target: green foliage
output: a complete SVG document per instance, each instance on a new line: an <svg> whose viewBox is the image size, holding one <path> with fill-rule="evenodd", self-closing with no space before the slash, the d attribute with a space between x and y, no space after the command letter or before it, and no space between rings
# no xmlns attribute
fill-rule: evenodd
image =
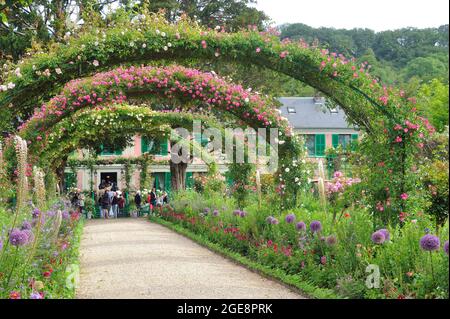
<svg viewBox="0 0 450 319"><path fill-rule="evenodd" d="M419 110L423 116L429 119L431 123L436 129L438 132L442 132L449 123L449 86L434 78L430 83L423 84L419 89L417 96L418 100L418 106Z"/></svg>
<svg viewBox="0 0 450 319"><path fill-rule="evenodd" d="M419 77L422 81L427 81L433 78L445 78L448 82L448 25L444 25L437 28L418 29L414 28L407 28L376 33L368 29L355 29L349 30L329 28L313 28L299 23L282 26L281 38L302 39L309 43L317 41L322 45L328 47L330 51L336 52L357 58L361 62L368 61L372 68L372 73L382 79L384 83L407 82L414 77Z"/></svg>
<svg viewBox="0 0 450 319"><path fill-rule="evenodd" d="M448 298L448 280L439 280L448 274L448 256L441 250L432 254L433 270L431 268L429 253L421 250L419 242L426 229L434 235L438 232L428 217L423 215L400 226L389 228L390 240L381 245L374 244L370 238L374 230L369 210L363 206L348 207L346 214L335 223L331 214L321 211L316 198L305 193L302 207L287 211L278 211L268 204L258 208L255 198L243 209L247 214L243 217L234 215L233 202L225 199L220 195L206 196L193 192L178 193L172 201L172 208L167 208L162 214L163 223L184 233L189 233L204 244L220 247L250 261L255 264L292 277L298 283L305 281L312 285L322 289L332 289L339 297L353 298ZM378 265L381 273L381 288L369 289L365 283L367 276L366 269L367 265ZM318 233L311 233L309 226L314 219L322 222L322 230ZM442 243L448 239L448 221L438 233ZM306 231L297 231L295 225L297 221L304 221L307 227ZM294 223L285 222L287 214L294 214L296 218ZM278 220L279 224L268 224L267 216L272 216ZM211 214L215 208L219 210L219 215Z"/></svg>

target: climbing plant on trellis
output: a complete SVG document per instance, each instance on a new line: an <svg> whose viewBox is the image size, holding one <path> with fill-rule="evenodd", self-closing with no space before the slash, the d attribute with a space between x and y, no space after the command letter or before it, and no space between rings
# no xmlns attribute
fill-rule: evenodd
<svg viewBox="0 0 450 319"><path fill-rule="evenodd" d="M384 211L396 214L407 208L407 202L399 196L414 191L413 155L422 144L428 133L433 133L433 129L429 123L417 115L414 99L407 96L400 90L385 86L369 74L367 64L357 65L341 55L309 46L303 42L280 41L275 35L269 32L243 31L235 33L227 33L215 30L206 30L184 19L175 24L170 24L159 16L141 16L127 26L121 25L105 30L92 29L58 46L50 52L37 54L12 69L5 84L0 87L4 92L0 94L0 107L2 126L10 127L15 116L28 117L34 107L56 92L58 88L69 80L90 74L123 63L137 63L162 59L179 61L186 58L207 59L224 59L266 67L304 82L324 93L345 111L349 122L357 125L367 133L361 146L368 169L363 179L366 185L371 185L367 192L374 205L390 206ZM161 85L156 92L165 92ZM271 125L283 124L278 122Z"/></svg>

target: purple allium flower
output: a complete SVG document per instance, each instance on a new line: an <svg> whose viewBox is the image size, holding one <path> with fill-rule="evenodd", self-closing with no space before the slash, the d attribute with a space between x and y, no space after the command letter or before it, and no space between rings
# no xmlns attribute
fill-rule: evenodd
<svg viewBox="0 0 450 319"><path fill-rule="evenodd" d="M272 224L272 220L275 218L272 216L270 216L266 218L266 222L269 224Z"/></svg>
<svg viewBox="0 0 450 319"><path fill-rule="evenodd" d="M310 225L310 228L313 233L320 232L322 229L322 225L320 221L312 221Z"/></svg>
<svg viewBox="0 0 450 319"><path fill-rule="evenodd" d="M203 215L208 215L210 211L210 208L205 208L203 212L205 214Z"/></svg>
<svg viewBox="0 0 450 319"><path fill-rule="evenodd" d="M66 220L70 218L70 215L68 211L63 211L62 214L62 218Z"/></svg>
<svg viewBox="0 0 450 319"><path fill-rule="evenodd" d="M4 240L0 239L0 252L2 250L3 246L3 241Z"/></svg>
<svg viewBox="0 0 450 319"><path fill-rule="evenodd" d="M420 243L421 248L426 251L434 251L439 249L440 247L440 241L438 237L430 234L427 234L421 238Z"/></svg>
<svg viewBox="0 0 450 319"><path fill-rule="evenodd" d="M377 231L372 234L371 238L374 243L379 245L383 244L386 240L386 238L383 232L379 231Z"/></svg>
<svg viewBox="0 0 450 319"><path fill-rule="evenodd" d="M306 224L302 221L298 222L296 225L296 229L299 231L305 231L306 229Z"/></svg>
<svg viewBox="0 0 450 319"><path fill-rule="evenodd" d="M11 230L9 238L11 245L16 246L22 246L26 244L27 244L29 238L27 233L19 229L15 228Z"/></svg>
<svg viewBox="0 0 450 319"><path fill-rule="evenodd" d="M385 237L385 241L389 241L390 239L390 232L386 229L380 229L379 231L383 233Z"/></svg>
<svg viewBox="0 0 450 319"><path fill-rule="evenodd" d="M447 240L444 244L444 248L443 248L445 253L448 255L449 255L449 241ZM1 248L1 244L0 246Z"/></svg>
<svg viewBox="0 0 450 319"><path fill-rule="evenodd" d="M31 230L32 228L32 224L28 221L24 221L22 225L21 230Z"/></svg>
<svg viewBox="0 0 450 319"><path fill-rule="evenodd" d="M327 257L326 256L322 256L320 260L322 265L326 265L327 261Z"/></svg>
<svg viewBox="0 0 450 319"><path fill-rule="evenodd" d="M32 217L34 218L38 218L41 213L38 208L35 208L32 212Z"/></svg>
<svg viewBox="0 0 450 319"><path fill-rule="evenodd" d="M240 216L241 212L240 210L234 210L233 213L234 216Z"/></svg>
<svg viewBox="0 0 450 319"><path fill-rule="evenodd" d="M297 217L293 214L290 214L286 216L285 219L286 223L290 224L294 222L296 218Z"/></svg>
<svg viewBox="0 0 450 319"><path fill-rule="evenodd" d="M213 216L217 217L218 215L219 217L220 212L219 214L219 210L215 209L213 212Z"/></svg>
<svg viewBox="0 0 450 319"><path fill-rule="evenodd" d="M272 218L271 224L274 225L278 225L279 223L278 219L274 218Z"/></svg>
<svg viewBox="0 0 450 319"><path fill-rule="evenodd" d="M41 294L34 292L30 294L30 299L43 299L41 295Z"/></svg>
<svg viewBox="0 0 450 319"><path fill-rule="evenodd" d="M244 218L247 214L245 211L241 211L240 213L240 217Z"/></svg>
<svg viewBox="0 0 450 319"><path fill-rule="evenodd" d="M331 235L327 237L326 240L327 245L332 246L333 246L337 243L337 239L336 236L332 235Z"/></svg>

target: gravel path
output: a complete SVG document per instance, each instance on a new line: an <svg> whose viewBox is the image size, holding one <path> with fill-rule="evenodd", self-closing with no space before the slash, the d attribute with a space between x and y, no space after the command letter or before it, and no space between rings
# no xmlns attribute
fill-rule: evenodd
<svg viewBox="0 0 450 319"><path fill-rule="evenodd" d="M129 218L114 220L91 220L86 222L80 250L80 284L77 290L77 298L126 298L197 299L204 298L219 299L286 298L295 299L303 297L276 282L267 279L214 253L190 240L160 225L151 223L146 220Z"/></svg>

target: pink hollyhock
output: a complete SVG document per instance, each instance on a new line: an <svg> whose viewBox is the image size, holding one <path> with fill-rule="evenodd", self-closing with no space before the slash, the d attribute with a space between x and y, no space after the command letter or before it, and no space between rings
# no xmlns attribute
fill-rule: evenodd
<svg viewBox="0 0 450 319"><path fill-rule="evenodd" d="M395 142L400 143L403 141L402 137L398 136L397 136L395 140Z"/></svg>
<svg viewBox="0 0 450 319"><path fill-rule="evenodd" d="M403 200L407 200L409 197L410 196L406 193L404 193L400 195L400 198Z"/></svg>
<svg viewBox="0 0 450 319"><path fill-rule="evenodd" d="M259 48L256 48L256 52L259 53L261 52L261 48L257 47Z"/></svg>

